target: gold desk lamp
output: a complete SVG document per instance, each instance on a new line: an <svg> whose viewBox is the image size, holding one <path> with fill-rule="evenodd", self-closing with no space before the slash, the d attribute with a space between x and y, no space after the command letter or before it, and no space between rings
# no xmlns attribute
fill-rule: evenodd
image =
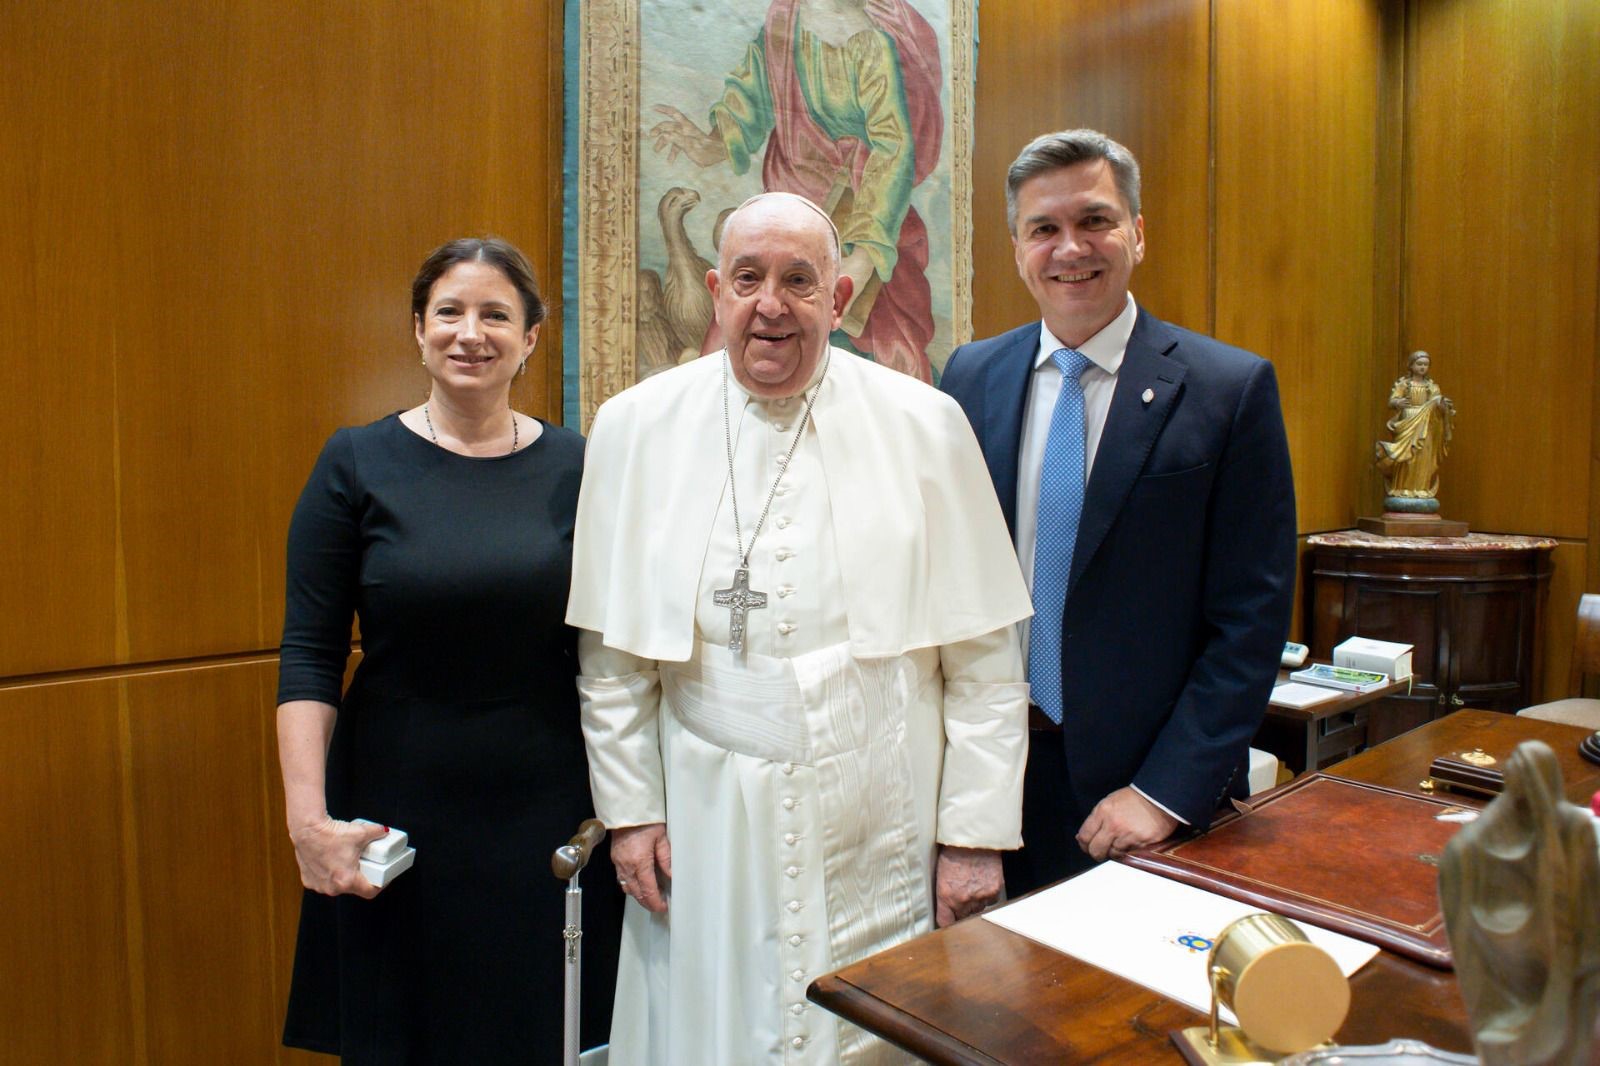
<svg viewBox="0 0 1600 1066"><path fill-rule="evenodd" d="M1310 941L1296 923L1275 914L1257 913L1233 921L1215 939L1206 962L1212 994L1209 1025L1192 1027L1173 1033L1174 1042L1191 1062L1214 1066L1269 1066L1284 1057L1326 1043L1344 1021L1350 1004L1349 983L1330 954ZM1219 1005L1228 1007L1239 1021L1239 1027L1219 1026Z"/></svg>

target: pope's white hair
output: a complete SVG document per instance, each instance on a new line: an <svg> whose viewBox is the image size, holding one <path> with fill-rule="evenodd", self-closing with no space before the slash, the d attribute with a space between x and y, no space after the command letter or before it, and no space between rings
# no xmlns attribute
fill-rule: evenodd
<svg viewBox="0 0 1600 1066"><path fill-rule="evenodd" d="M800 205L817 215L824 223L832 238L829 259L831 269L836 276L839 272L842 255L842 245L837 227L829 215L818 205L808 198L795 193L783 191L771 191L757 194L744 201L727 216L723 224L724 239L719 250L719 269L726 269L727 234L731 229L734 221L742 211L753 205L770 201L786 201Z"/></svg>

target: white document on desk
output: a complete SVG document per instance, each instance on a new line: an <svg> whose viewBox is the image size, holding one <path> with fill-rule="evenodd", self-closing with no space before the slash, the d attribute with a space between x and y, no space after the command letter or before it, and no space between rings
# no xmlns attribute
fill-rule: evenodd
<svg viewBox="0 0 1600 1066"><path fill-rule="evenodd" d="M1341 690L1296 682L1285 682L1275 686L1269 699L1270 704L1284 707L1301 708L1336 699L1345 694Z"/></svg>
<svg viewBox="0 0 1600 1066"><path fill-rule="evenodd" d="M1212 941L1232 921L1262 909L1115 862L1107 862L1082 875L983 914L986 920L1139 984L1201 1012L1209 1012L1210 992L1205 966ZM1379 949L1373 945L1296 920L1309 939L1328 951L1347 978L1377 954ZM1224 1007L1222 1014L1231 1025L1235 1020Z"/></svg>

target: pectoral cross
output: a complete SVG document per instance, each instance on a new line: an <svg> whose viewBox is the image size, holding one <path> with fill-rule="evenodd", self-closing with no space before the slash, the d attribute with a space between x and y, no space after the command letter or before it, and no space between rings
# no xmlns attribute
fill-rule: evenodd
<svg viewBox="0 0 1600 1066"><path fill-rule="evenodd" d="M767 604L767 594L759 591L752 591L749 587L749 572L746 567L736 568L732 587L714 591L713 600L715 606L730 608L730 631L729 650L740 653L743 649L746 615L749 610L765 608Z"/></svg>

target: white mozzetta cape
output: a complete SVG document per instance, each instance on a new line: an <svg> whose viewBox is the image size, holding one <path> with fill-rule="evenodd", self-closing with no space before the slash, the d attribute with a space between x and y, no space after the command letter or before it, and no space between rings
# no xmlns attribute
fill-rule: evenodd
<svg viewBox="0 0 1600 1066"><path fill-rule="evenodd" d="M812 414L822 451L833 521L833 540L845 589L851 654L860 659L882 658L978 637L1031 615L1031 603L972 428L954 400L921 382L836 348ZM591 427L576 525L568 624L602 634L604 644L646 659L685 663L694 650L696 598L712 524L728 479L721 378L726 356L720 352L647 379L602 404ZM750 502L752 529L760 505Z"/></svg>

